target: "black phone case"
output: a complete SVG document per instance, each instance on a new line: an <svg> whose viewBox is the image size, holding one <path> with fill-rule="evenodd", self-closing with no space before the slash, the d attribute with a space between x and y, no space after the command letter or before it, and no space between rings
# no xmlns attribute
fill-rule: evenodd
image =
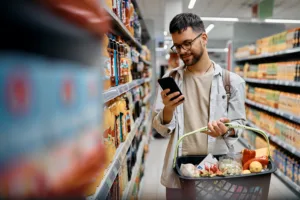
<svg viewBox="0 0 300 200"><path fill-rule="evenodd" d="M172 98L171 100L173 100L182 95L182 93L179 88L175 81L172 77L168 77L164 78L158 79L158 82L163 90L168 89L170 89L170 92L166 94L168 95L171 94L175 92L179 92L181 93L177 96ZM182 100L184 100L183 98Z"/></svg>

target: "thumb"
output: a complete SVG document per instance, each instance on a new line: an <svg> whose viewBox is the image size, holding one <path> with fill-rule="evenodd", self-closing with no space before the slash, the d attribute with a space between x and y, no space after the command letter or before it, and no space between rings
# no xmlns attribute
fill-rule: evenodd
<svg viewBox="0 0 300 200"><path fill-rule="evenodd" d="M220 120L221 122L226 123L230 122L230 119L226 118L221 118Z"/></svg>

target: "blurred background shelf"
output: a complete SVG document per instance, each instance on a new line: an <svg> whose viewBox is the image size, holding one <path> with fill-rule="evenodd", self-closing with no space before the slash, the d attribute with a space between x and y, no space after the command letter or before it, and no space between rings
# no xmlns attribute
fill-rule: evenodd
<svg viewBox="0 0 300 200"><path fill-rule="evenodd" d="M274 53L259 55L251 56L247 58L244 58L236 59L236 62L245 62L254 60L258 60L262 59L271 58L287 56L291 54L300 54L300 47L295 48L291 49L290 49L282 51L281 51Z"/></svg>
<svg viewBox="0 0 300 200"><path fill-rule="evenodd" d="M280 139L278 137L271 134L266 131L264 131L268 136L270 141L274 142L275 143L279 146L288 151L296 156L300 158L300 151L298 150L293 146L289 144L288 144ZM247 125L252 127L255 128L263 130L262 128L257 126L253 123L249 121L248 120Z"/></svg>
<svg viewBox="0 0 300 200"><path fill-rule="evenodd" d="M105 175L101 182L102 183L98 186L95 194L91 196L87 197L87 200L93 200L98 199L96 200L101 200L106 198L109 192L118 173L122 163L126 156L126 154L138 129L138 127L142 124L143 120L144 119L140 118L138 119L137 119L132 130L128 135L125 142L122 143L117 150L115 157L113 161L105 173Z"/></svg>
<svg viewBox="0 0 300 200"><path fill-rule="evenodd" d="M257 103L248 99L246 99L245 103L250 105L261 109L272 113L280 116L284 118L292 121L296 123L300 124L300 117L295 116L291 114L281 111L278 109L273 108L259 103Z"/></svg>
<svg viewBox="0 0 300 200"><path fill-rule="evenodd" d="M259 79L245 78L245 81L249 83L263 84L276 85L283 86L296 87L300 87L300 82L289 81L275 80L263 80Z"/></svg>

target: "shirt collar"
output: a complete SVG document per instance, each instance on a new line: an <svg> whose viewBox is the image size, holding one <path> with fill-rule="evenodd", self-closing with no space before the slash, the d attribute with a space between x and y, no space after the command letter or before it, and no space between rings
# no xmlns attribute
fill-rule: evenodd
<svg viewBox="0 0 300 200"><path fill-rule="evenodd" d="M172 74L175 72L176 72L180 75L180 79L183 78L183 74L185 69L186 69L186 66L182 66L178 67L174 69L171 70L169 74L171 75ZM211 60L213 63L215 68L214 75L214 76L221 75L222 70L221 66L216 63L215 62Z"/></svg>

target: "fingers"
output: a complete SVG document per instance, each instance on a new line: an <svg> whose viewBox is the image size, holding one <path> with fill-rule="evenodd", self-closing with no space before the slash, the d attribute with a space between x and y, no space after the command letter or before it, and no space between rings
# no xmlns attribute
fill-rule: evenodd
<svg viewBox="0 0 300 200"><path fill-rule="evenodd" d="M170 92L170 89L166 89L162 91L161 94L162 98L164 98L166 96L168 95L166 94Z"/></svg>
<svg viewBox="0 0 300 200"><path fill-rule="evenodd" d="M184 96L182 95L180 96L171 102L174 103L173 106L176 107L184 102Z"/></svg>
<svg viewBox="0 0 300 200"><path fill-rule="evenodd" d="M214 120L212 124L215 131L218 136L222 135L222 132L219 126L218 127L218 123L215 121Z"/></svg>
<svg viewBox="0 0 300 200"><path fill-rule="evenodd" d="M213 126L213 123L211 122L208 123L208 128L210 132L209 133L210 136L214 137L218 137L219 136L216 132Z"/></svg>
<svg viewBox="0 0 300 200"><path fill-rule="evenodd" d="M169 101L170 99L171 101L171 99L178 96L179 94L180 96L180 92L174 92L174 93L167 95L166 99L167 97Z"/></svg>
<svg viewBox="0 0 300 200"><path fill-rule="evenodd" d="M217 123L222 135L228 131L228 128L224 125L225 124L221 122L221 120L217 121Z"/></svg>
<svg viewBox="0 0 300 200"><path fill-rule="evenodd" d="M223 123L229 123L230 121L230 119L226 118L222 118L219 120Z"/></svg>
<svg viewBox="0 0 300 200"><path fill-rule="evenodd" d="M221 136L227 132L228 130L228 128L224 125L225 124L221 122L221 120L217 121L209 122L208 125L208 129L210 130L210 134L212 137L216 137Z"/></svg>

